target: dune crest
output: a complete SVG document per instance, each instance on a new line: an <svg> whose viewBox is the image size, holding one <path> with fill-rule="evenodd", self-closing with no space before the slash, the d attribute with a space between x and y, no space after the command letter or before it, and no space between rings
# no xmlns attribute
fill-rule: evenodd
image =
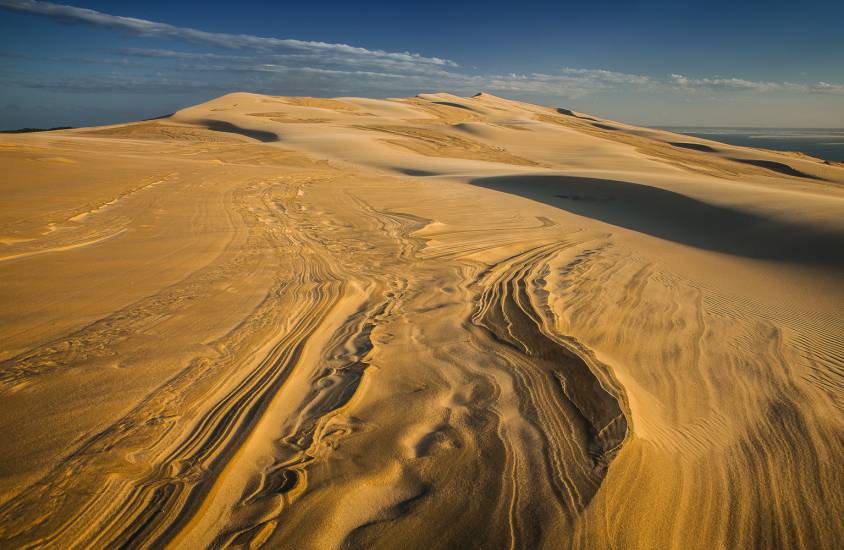
<svg viewBox="0 0 844 550"><path fill-rule="evenodd" d="M154 121L30 134L0 135L4 204L0 211L0 442L0 546L7 547L542 548L835 548L844 538L844 414L844 292L844 168L809 157L738 147L479 93L469 98L439 92L402 99L277 97L235 92Z"/></svg>

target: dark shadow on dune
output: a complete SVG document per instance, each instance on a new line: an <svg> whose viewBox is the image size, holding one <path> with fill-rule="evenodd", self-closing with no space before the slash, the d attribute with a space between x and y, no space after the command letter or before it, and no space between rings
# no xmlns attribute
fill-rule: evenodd
<svg viewBox="0 0 844 550"><path fill-rule="evenodd" d="M556 108L556 111L560 114L572 117L592 121L596 120L593 118L582 116L579 115L569 109L563 108Z"/></svg>
<svg viewBox="0 0 844 550"><path fill-rule="evenodd" d="M206 119L201 122L209 129L215 131L239 134L263 142L273 142L280 141L280 138L273 132L244 128L225 121Z"/></svg>
<svg viewBox="0 0 844 550"><path fill-rule="evenodd" d="M406 175L416 177L422 177L435 176L440 175L439 173L409 168L395 167L394 169L399 172Z"/></svg>
<svg viewBox="0 0 844 550"><path fill-rule="evenodd" d="M617 131L619 129L618 128L608 125L600 123L593 123L592 125L597 128L607 130L613 131Z"/></svg>
<svg viewBox="0 0 844 550"><path fill-rule="evenodd" d="M706 250L748 258L844 268L844 232L765 216L733 208L713 205L672 191L624 181L565 176L527 175L483 178L472 180L475 185L533 199L579 215L663 239Z"/></svg>
<svg viewBox="0 0 844 550"><path fill-rule="evenodd" d="M474 112L476 112L476 110L468 106L453 102L445 101L433 101L434 104L448 106L462 109Z"/></svg>
<svg viewBox="0 0 844 550"><path fill-rule="evenodd" d="M823 179L797 170L786 164L769 160L753 159L730 158L730 160L763 168L786 175L824 181Z"/></svg>
<svg viewBox="0 0 844 550"><path fill-rule="evenodd" d="M477 127L471 124L463 123L452 124L452 128L467 133L471 135L479 135L480 133Z"/></svg>
<svg viewBox="0 0 844 550"><path fill-rule="evenodd" d="M142 121L150 121L161 120L166 119L171 117L176 113L168 113L170 114L166 114L154 117L143 119L140 120Z"/></svg>
<svg viewBox="0 0 844 550"><path fill-rule="evenodd" d="M742 158L728 157L732 161L764 168L773 171L786 175L824 181L824 179L795 169L787 164L774 161L759 159L746 159ZM675 147L710 153L718 152L714 148L703 144L683 142L669 142L669 144Z"/></svg>
<svg viewBox="0 0 844 550"><path fill-rule="evenodd" d="M703 144L682 142L669 142L669 144L675 147L680 148L693 150L703 152L716 152L716 149L709 146Z"/></svg>

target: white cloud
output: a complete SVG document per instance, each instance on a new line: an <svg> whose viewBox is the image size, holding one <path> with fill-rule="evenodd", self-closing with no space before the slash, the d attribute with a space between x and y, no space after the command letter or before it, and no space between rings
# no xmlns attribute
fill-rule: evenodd
<svg viewBox="0 0 844 550"><path fill-rule="evenodd" d="M786 88L784 84L760 81L753 81L737 78L689 78L680 74L671 74L670 77L675 84L683 88L692 89L733 90L773 91Z"/></svg>
<svg viewBox="0 0 844 550"><path fill-rule="evenodd" d="M15 11L38 14L50 17L116 29L142 36L173 38L196 43L201 43L228 49L248 49L269 51L283 49L307 52L311 54L339 54L350 58L382 60L413 64L449 67L457 67L456 62L436 57L426 57L415 53L375 50L343 44L280 38L265 37L243 34L215 33L136 18L112 15L89 9L35 0L0 0L0 7Z"/></svg>
<svg viewBox="0 0 844 550"><path fill-rule="evenodd" d="M844 85L838 84L832 84L822 81L817 83L810 86L810 89L812 92L819 93L844 94Z"/></svg>
<svg viewBox="0 0 844 550"><path fill-rule="evenodd" d="M451 60L405 52L392 52L334 43L211 32L142 19L112 15L89 9L35 0L0 0L0 8L118 30L141 36L175 39L205 46L212 51L188 52L163 49L123 48L98 58L79 58L78 62L126 67L126 72L115 74L91 74L53 81L47 72L40 78L9 78L5 82L22 86L81 92L88 90L136 93L162 87L160 91L229 90L247 89L269 93L344 94L374 95L410 94L425 90L448 90L458 93L473 93L483 90L519 96L574 99L605 92L647 93L705 93L722 98L739 94L761 94L793 92L844 95L844 86L823 81L812 84L760 81L721 76L694 78L679 74L657 77L602 69L564 67L553 73L472 74Z"/></svg>
<svg viewBox="0 0 844 550"><path fill-rule="evenodd" d="M565 67L559 70L566 75L571 75L595 82L615 84L633 84L642 85L649 84L653 81L650 77L642 75L625 73L599 69L587 69Z"/></svg>
<svg viewBox="0 0 844 550"><path fill-rule="evenodd" d="M690 78L680 74L670 74L670 81L678 88L689 91L721 91L756 92L760 93L779 92L822 93L837 94L844 93L844 85L830 84L822 81L814 84L803 84L787 82L756 81L733 77L729 78L718 77L704 78Z"/></svg>

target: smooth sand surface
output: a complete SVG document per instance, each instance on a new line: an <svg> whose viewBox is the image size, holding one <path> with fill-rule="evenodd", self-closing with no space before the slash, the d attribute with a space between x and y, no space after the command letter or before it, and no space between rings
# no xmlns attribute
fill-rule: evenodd
<svg viewBox="0 0 844 550"><path fill-rule="evenodd" d="M477 548L840 548L844 528L844 167L805 156L736 147L483 94L469 98L437 93L395 100L291 98L236 93L149 122L0 137L0 547Z"/></svg>

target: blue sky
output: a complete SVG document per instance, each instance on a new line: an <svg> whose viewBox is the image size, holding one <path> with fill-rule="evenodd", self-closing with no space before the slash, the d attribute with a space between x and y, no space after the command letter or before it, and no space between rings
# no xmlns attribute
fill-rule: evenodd
<svg viewBox="0 0 844 550"><path fill-rule="evenodd" d="M432 91L448 91L466 96L483 90L498 95L570 108L637 124L668 125L844 127L844 2L646 2L642 1L540 2L469 2L430 0L424 3L367 1L223 2L76 2L71 5L25 0L0 0L0 128L102 124L156 116L230 92L242 90L279 95L399 97Z"/></svg>

